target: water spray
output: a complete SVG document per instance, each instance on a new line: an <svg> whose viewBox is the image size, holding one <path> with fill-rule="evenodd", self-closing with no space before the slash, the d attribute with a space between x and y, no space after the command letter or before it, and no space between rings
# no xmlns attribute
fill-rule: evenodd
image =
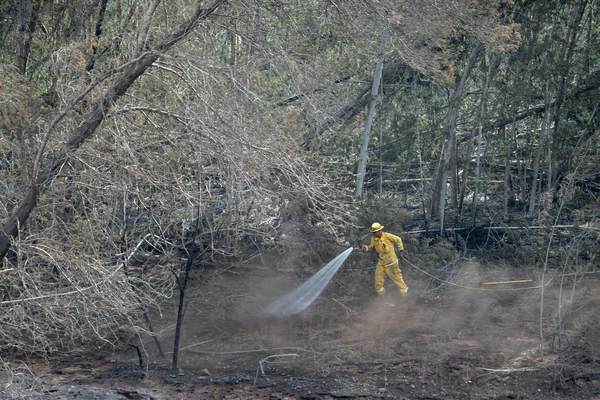
<svg viewBox="0 0 600 400"><path fill-rule="evenodd" d="M282 317L298 313L302 311L312 304L332 278L337 271L353 250L355 247L350 247L331 261L308 280L296 289L288 294L275 301L265 308L265 312L278 317Z"/></svg>

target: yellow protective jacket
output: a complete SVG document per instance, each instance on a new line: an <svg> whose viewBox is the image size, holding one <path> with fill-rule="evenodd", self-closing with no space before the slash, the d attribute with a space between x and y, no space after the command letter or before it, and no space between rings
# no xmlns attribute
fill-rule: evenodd
<svg viewBox="0 0 600 400"><path fill-rule="evenodd" d="M403 244L401 238L386 232L382 232L381 238L374 236L372 236L370 245L361 245L360 249L364 251L368 251L375 249L379 255L379 261L378 263L385 267L395 264L397 260L397 256L393 246L395 243L399 251L403 251Z"/></svg>

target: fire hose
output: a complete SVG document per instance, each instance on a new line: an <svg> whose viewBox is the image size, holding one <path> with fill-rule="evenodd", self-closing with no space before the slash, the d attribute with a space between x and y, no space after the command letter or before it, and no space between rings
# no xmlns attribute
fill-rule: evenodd
<svg viewBox="0 0 600 400"><path fill-rule="evenodd" d="M541 289L542 285L530 287L517 288L513 288L497 289L487 288L471 287L458 284L444 280L433 275L423 270L407 260L406 255L402 259L409 265L417 270L422 273L436 280L446 284L466 289L484 291L515 291L520 290ZM519 281L493 282L496 283L504 283L523 282L527 282L532 280L521 280ZM551 282L553 278L550 278L543 286L547 286Z"/></svg>

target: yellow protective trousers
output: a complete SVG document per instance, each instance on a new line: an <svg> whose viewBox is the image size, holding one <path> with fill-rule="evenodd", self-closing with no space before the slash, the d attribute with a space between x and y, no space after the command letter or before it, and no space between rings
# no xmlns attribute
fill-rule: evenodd
<svg viewBox="0 0 600 400"><path fill-rule="evenodd" d="M398 259L390 265L385 266L379 263L377 265L374 278L375 282L374 286L376 291L377 291L378 295L383 295L385 292L384 286L385 275L389 276L390 278L399 288L402 296L406 296L408 288L403 279L399 266Z"/></svg>

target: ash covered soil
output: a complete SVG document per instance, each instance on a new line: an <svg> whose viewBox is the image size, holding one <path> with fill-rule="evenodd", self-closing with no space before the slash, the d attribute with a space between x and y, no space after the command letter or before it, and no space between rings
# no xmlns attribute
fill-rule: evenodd
<svg viewBox="0 0 600 400"><path fill-rule="evenodd" d="M401 268L409 288L409 297L401 297L388 278L386 298L375 297L372 285L373 268L356 268L356 256L352 255L321 295L306 311L282 319L266 316L260 311L268 304L301 284L315 270L300 274L289 266L273 267L267 259L252 267L232 265L218 271L198 270L186 296L188 300L181 339L177 373L170 373L171 368L177 298L150 317L165 355L161 357L150 335L136 335L124 329L118 333L120 339L109 346L89 343L55 359L38 360L21 356L37 379L37 389L19 390L19 397L36 399L446 399L600 399L599 331L600 297L598 273L580 276L573 292L573 280L560 279L557 271L549 271L545 277L543 321L544 346L540 347L540 270L502 265L483 265L472 259L459 260L437 271L448 283L442 284L404 262ZM514 280L532 280L530 282L487 284ZM139 366L136 345L141 351L143 367ZM558 321L568 310L569 314L561 326Z"/></svg>

